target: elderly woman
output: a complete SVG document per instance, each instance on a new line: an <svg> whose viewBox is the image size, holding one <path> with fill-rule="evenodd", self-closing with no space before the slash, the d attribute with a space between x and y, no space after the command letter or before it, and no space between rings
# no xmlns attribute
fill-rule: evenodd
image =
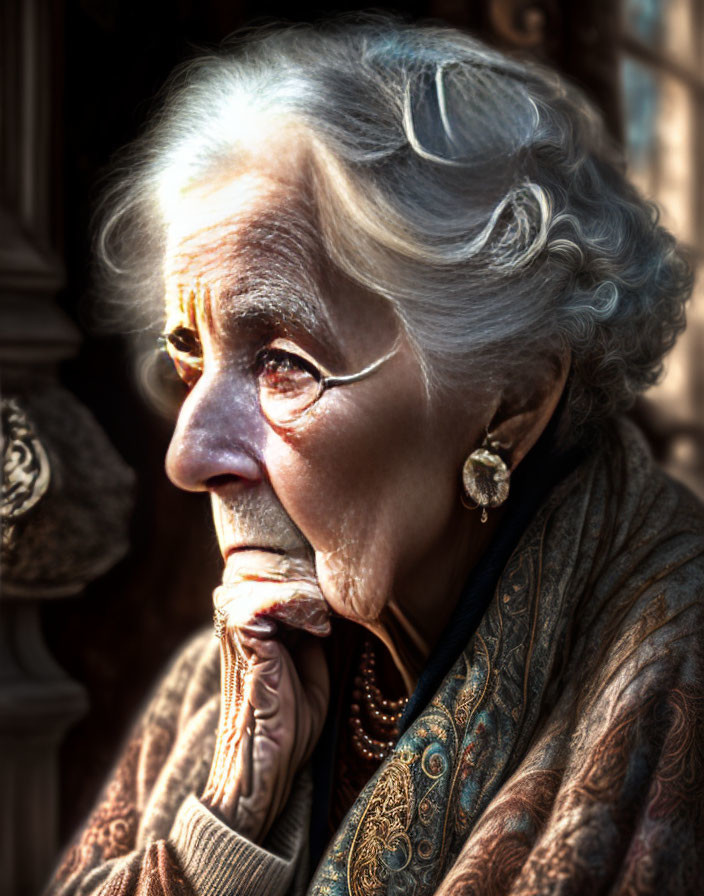
<svg viewBox="0 0 704 896"><path fill-rule="evenodd" d="M136 315L138 300L186 388L166 467L179 487L209 493L224 564L223 584L215 590L215 630L198 635L176 658L142 715L91 818L57 870L49 892L65 894L378 894L695 893L704 885L702 590L704 567L703 513L694 499L655 467L639 434L618 415L654 378L682 323L691 277L671 238L628 182L593 110L551 73L508 59L455 31L373 22L265 32L233 50L195 62L177 79L153 128L133 154L111 203L102 245Z"/></svg>

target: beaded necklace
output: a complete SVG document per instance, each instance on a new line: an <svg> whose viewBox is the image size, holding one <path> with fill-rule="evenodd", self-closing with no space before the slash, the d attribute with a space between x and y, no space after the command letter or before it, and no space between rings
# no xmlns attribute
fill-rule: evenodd
<svg viewBox="0 0 704 896"><path fill-rule="evenodd" d="M354 680L349 722L352 732L352 743L358 755L367 760L378 762L385 758L398 737L398 725L408 700L407 696L394 700L389 700L384 697L378 685L375 672L376 658L370 641L366 638L360 658L359 670Z"/></svg>

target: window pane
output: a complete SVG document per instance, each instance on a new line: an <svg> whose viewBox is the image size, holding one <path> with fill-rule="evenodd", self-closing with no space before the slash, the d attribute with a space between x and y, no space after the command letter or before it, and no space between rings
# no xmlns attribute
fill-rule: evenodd
<svg viewBox="0 0 704 896"><path fill-rule="evenodd" d="M666 72L660 72L627 56L622 62L622 82L625 118L626 146L630 175L643 194L657 202L663 213L663 222L682 240L693 244L695 238L694 221L694 198L695 190L693 160L694 122L694 102L690 89L682 81Z"/></svg>
<svg viewBox="0 0 704 896"><path fill-rule="evenodd" d="M667 359L665 365L665 374L661 382L650 390L647 395L657 413L663 431L668 432L668 455L665 459L665 465L669 472L684 482L704 499L704 406L704 311L704 270L700 267L697 273L697 284L688 310L686 330Z"/></svg>
<svg viewBox="0 0 704 896"><path fill-rule="evenodd" d="M653 50L665 53L683 65L696 66L694 0L623 0L623 20L626 31Z"/></svg>
<svg viewBox="0 0 704 896"><path fill-rule="evenodd" d="M695 106L689 88L674 76L662 75L661 80L661 98L657 130L657 139L660 156L659 161L659 184L655 199L664 209L664 223L674 231L679 238L692 244L695 240L694 218L695 174L693 163L694 129L694 116Z"/></svg>
<svg viewBox="0 0 704 896"><path fill-rule="evenodd" d="M622 85L625 120L626 153L632 175L636 175L645 193L650 194L654 191L656 164L656 134L659 99L656 73L651 69L626 56L622 63Z"/></svg>
<svg viewBox="0 0 704 896"><path fill-rule="evenodd" d="M662 16L662 7L668 0L623 0L623 16L626 29L635 37L651 46L655 46L659 44Z"/></svg>

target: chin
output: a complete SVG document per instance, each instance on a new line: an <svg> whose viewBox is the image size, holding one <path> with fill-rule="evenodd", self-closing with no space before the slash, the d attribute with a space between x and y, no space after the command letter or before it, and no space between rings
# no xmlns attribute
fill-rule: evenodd
<svg viewBox="0 0 704 896"><path fill-rule="evenodd" d="M358 581L354 573L350 574L349 567L339 561L333 562L330 557L322 559L316 555L316 573L322 594L333 612L337 615L353 621L361 622L359 610L361 606Z"/></svg>

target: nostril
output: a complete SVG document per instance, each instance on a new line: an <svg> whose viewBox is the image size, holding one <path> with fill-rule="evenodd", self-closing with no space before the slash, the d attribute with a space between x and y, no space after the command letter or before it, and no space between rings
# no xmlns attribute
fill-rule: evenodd
<svg viewBox="0 0 704 896"><path fill-rule="evenodd" d="M239 484L247 480L258 481L261 476L258 435L254 425L261 421L258 407L251 411L239 400L234 406L226 401L215 387L207 388L209 381L200 380L183 405L166 457L167 474L175 485L189 491L199 491Z"/></svg>
<svg viewBox="0 0 704 896"><path fill-rule="evenodd" d="M205 482L205 487L209 490L216 490L231 485L240 481L240 477L232 474L219 474L209 477Z"/></svg>

